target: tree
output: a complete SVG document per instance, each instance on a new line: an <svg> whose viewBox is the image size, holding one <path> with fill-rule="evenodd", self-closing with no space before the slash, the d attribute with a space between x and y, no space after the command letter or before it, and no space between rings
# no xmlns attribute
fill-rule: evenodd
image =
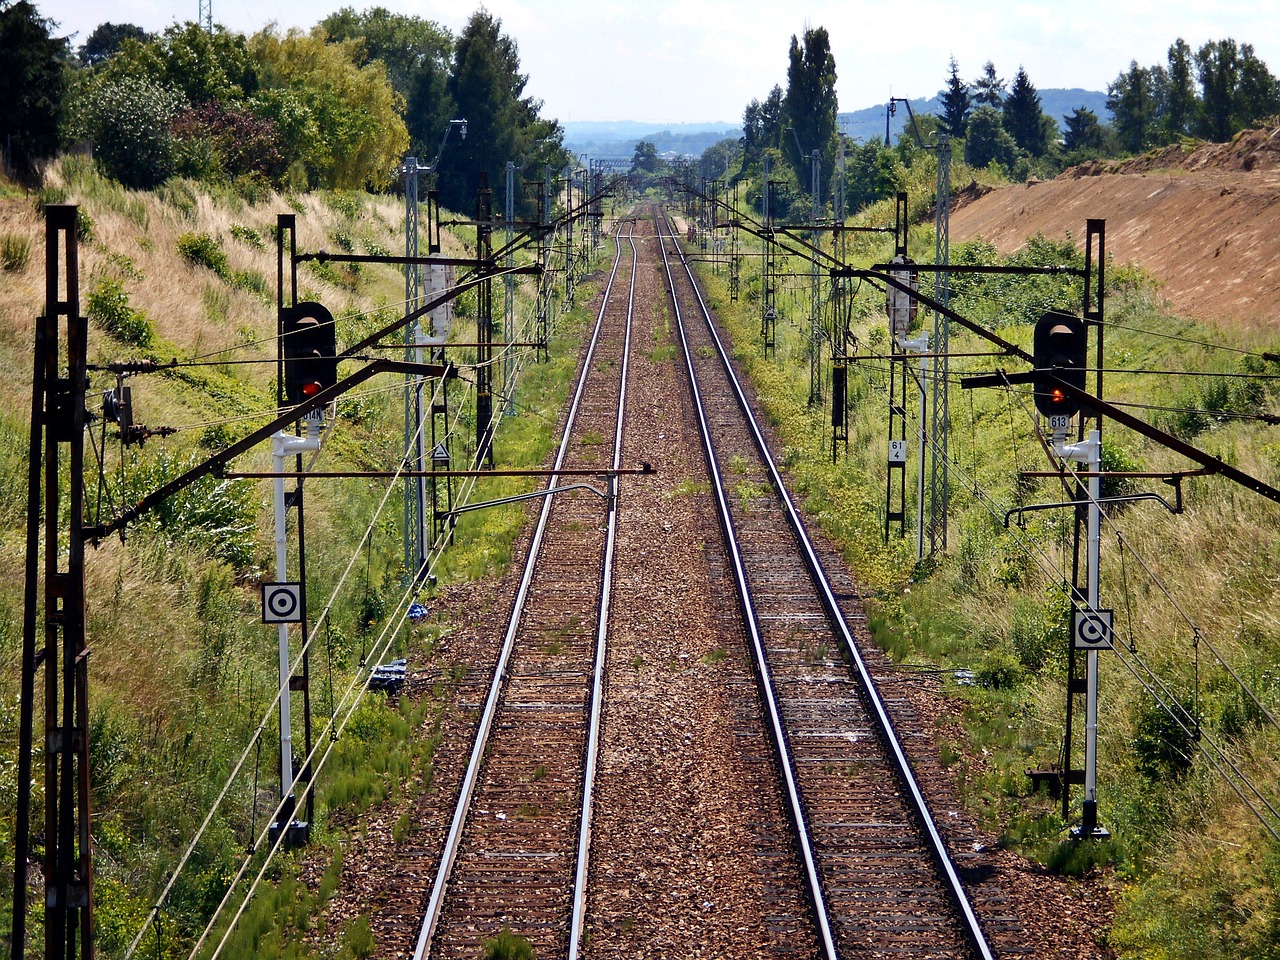
<svg viewBox="0 0 1280 960"><path fill-rule="evenodd" d="M759 162L765 149L779 147L781 137L784 95L780 85L775 85L763 103L755 99L745 108L743 123L744 134L743 139L743 169L752 164Z"/></svg>
<svg viewBox="0 0 1280 960"><path fill-rule="evenodd" d="M1253 46L1245 43L1240 49L1238 80L1234 98L1233 125L1237 130L1253 126L1280 112L1280 92L1276 79L1269 71L1264 62L1255 56Z"/></svg>
<svg viewBox="0 0 1280 960"><path fill-rule="evenodd" d="M1146 147L1155 108L1155 103L1149 70L1138 66L1137 61L1131 61L1128 71L1119 75L1108 87L1107 106L1113 115L1112 124L1122 149L1134 153L1139 152Z"/></svg>
<svg viewBox="0 0 1280 960"><path fill-rule="evenodd" d="M249 177L278 186L286 167L274 123L220 103L212 102L182 112L169 127L175 141L178 173L202 180L223 181Z"/></svg>
<svg viewBox="0 0 1280 960"><path fill-rule="evenodd" d="M1064 117L1065 132L1064 147L1068 154L1083 153L1098 153L1103 149L1104 143L1103 129L1096 114L1082 106L1077 108L1070 114Z"/></svg>
<svg viewBox="0 0 1280 960"><path fill-rule="evenodd" d="M950 73L945 90L942 92L941 101L943 110L942 129L953 138L963 138L973 103L968 86L959 78L957 61L952 57L949 62Z"/></svg>
<svg viewBox="0 0 1280 960"><path fill-rule="evenodd" d="M309 186L336 189L384 188L398 171L409 140L402 117L405 104L391 86L380 61L357 66L358 42L327 43L322 30L307 35L294 28L281 38L271 26L250 39L249 48L258 66L262 92L252 103L254 114L267 117L290 133L309 127L314 135L294 145L302 153L285 157L286 161L299 163Z"/></svg>
<svg viewBox="0 0 1280 960"><path fill-rule="evenodd" d="M1167 61L1168 65L1162 76L1157 95L1157 120L1161 142L1171 142L1190 133L1198 107L1193 78L1193 53L1183 39L1179 38L1168 48Z"/></svg>
<svg viewBox="0 0 1280 960"><path fill-rule="evenodd" d="M846 202L848 211L855 213L863 207L892 195L904 185L905 172L894 149L885 146L876 138L862 144L853 146L846 157Z"/></svg>
<svg viewBox="0 0 1280 960"><path fill-rule="evenodd" d="M655 144L649 141L640 140L636 143L630 169L632 174L640 173L653 174L658 168L660 161Z"/></svg>
<svg viewBox="0 0 1280 960"><path fill-rule="evenodd" d="M9 162L21 176L30 176L38 163L56 152L66 84L64 63L67 55L67 40L53 37L52 32L56 25L40 16L35 6L25 0L6 2L0 1L0 151L7 153Z"/></svg>
<svg viewBox="0 0 1280 960"><path fill-rule="evenodd" d="M833 167L834 146L837 127L836 69L827 29L819 27L805 30L802 41L793 35L791 40L787 78L787 90L783 102L783 124L791 130L783 135L782 148L801 182L808 182L809 154L816 150L820 152L823 169L830 171Z"/></svg>
<svg viewBox="0 0 1280 960"><path fill-rule="evenodd" d="M175 172L176 156L170 126L186 103L180 94L144 76L137 77L101 75L89 85L83 97L77 102L68 126L72 136L88 138L93 144L95 162L103 174L132 189L153 189Z"/></svg>
<svg viewBox="0 0 1280 960"><path fill-rule="evenodd" d="M987 61L984 65L982 74L973 83L973 105L976 107L985 105L999 110L1002 104L1006 87L1005 81L998 77L993 61Z"/></svg>
<svg viewBox="0 0 1280 960"><path fill-rule="evenodd" d="M1205 43L1197 52L1195 57L1201 89L1201 111L1199 131L1204 138L1218 142L1227 142L1233 133L1232 117L1239 72L1238 51L1235 40L1229 39Z"/></svg>
<svg viewBox="0 0 1280 960"><path fill-rule="evenodd" d="M216 25L212 34L195 22L168 27L159 37L144 41L124 37L116 52L95 69L117 81L126 78L145 78L180 93L194 106L210 102L236 103L252 96L259 86L256 66L245 36Z"/></svg>
<svg viewBox="0 0 1280 960"><path fill-rule="evenodd" d="M527 157L560 155L564 134L557 121L540 119L541 101L523 94L528 77L521 73L517 43L501 31L501 22L482 8L471 15L455 46L449 92L458 115L468 121L467 139L450 148L439 174L441 202L454 209L469 210L473 208L479 173L487 170L492 176L510 160L519 163Z"/></svg>
<svg viewBox="0 0 1280 960"><path fill-rule="evenodd" d="M146 42L152 37L142 28L133 24L113 24L108 22L99 25L80 48L79 59L82 66L91 67L100 64L116 53L124 41L130 39L140 42Z"/></svg>
<svg viewBox="0 0 1280 960"><path fill-rule="evenodd" d="M1017 148L1013 139L1005 128L999 111L989 105L983 105L974 110L970 118L965 143L965 161L975 167L987 167L993 160L1009 170L1015 162Z"/></svg>
<svg viewBox="0 0 1280 960"><path fill-rule="evenodd" d="M356 55L356 61L361 67L376 59L384 64L391 84L406 102L407 108L405 120L410 138L410 151L428 162L435 157L449 121L457 116L447 89L454 41L447 29L432 21L392 12L381 6L358 12L348 5L325 18L318 24L331 42L361 41L361 53Z"/></svg>
<svg viewBox="0 0 1280 960"><path fill-rule="evenodd" d="M1047 152L1048 144L1039 94L1021 65L1012 88L1004 102L1003 111L1003 124L1019 147L1034 157L1042 156Z"/></svg>

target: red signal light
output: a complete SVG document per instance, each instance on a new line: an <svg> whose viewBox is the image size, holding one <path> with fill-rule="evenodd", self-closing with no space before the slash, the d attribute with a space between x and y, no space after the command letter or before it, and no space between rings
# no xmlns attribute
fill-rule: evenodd
<svg viewBox="0 0 1280 960"><path fill-rule="evenodd" d="M304 397L309 398L321 391L322 385L314 380L303 384L301 391Z"/></svg>

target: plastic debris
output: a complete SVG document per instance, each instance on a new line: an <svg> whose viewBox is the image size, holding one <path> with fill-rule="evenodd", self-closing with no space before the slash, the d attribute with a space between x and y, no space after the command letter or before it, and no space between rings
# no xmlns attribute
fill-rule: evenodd
<svg viewBox="0 0 1280 960"><path fill-rule="evenodd" d="M379 691L391 694L397 694L405 681L407 674L407 660L402 658L386 664L376 665L371 668L371 676L368 687L369 691Z"/></svg>
<svg viewBox="0 0 1280 960"><path fill-rule="evenodd" d="M415 624L421 623L428 617L429 613L428 609L420 603L415 602L409 607L407 616L410 621Z"/></svg>

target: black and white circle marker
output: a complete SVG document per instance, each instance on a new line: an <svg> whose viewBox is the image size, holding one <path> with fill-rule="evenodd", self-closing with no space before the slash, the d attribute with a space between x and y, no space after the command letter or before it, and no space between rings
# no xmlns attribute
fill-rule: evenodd
<svg viewBox="0 0 1280 960"><path fill-rule="evenodd" d="M1074 622L1073 643L1076 650L1095 650L1112 649L1113 611L1109 609L1103 610L1089 610L1075 609L1074 614Z"/></svg>
<svg viewBox="0 0 1280 960"><path fill-rule="evenodd" d="M262 619L263 623L298 623L302 622L301 597L301 584L296 582L262 583L263 598Z"/></svg>

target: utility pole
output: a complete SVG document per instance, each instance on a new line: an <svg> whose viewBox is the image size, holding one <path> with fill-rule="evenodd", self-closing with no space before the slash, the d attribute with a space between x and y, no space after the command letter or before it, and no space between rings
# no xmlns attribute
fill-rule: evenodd
<svg viewBox="0 0 1280 960"><path fill-rule="evenodd" d="M45 820L44 824L45 956L48 960L94 960L88 709L88 651L86 641L84 555L84 442L87 377L87 320L80 315L76 205L46 206L46 297L44 314L36 322L29 474L18 772L12 949L14 958L26 957L26 934L35 690L36 673L44 668L44 706ZM37 648L38 613L43 607L43 647ZM60 491L68 491L65 511Z"/></svg>
<svg viewBox="0 0 1280 960"><path fill-rule="evenodd" d="M509 416L515 414L514 395L514 355L512 345L515 341L514 311L515 307L515 278L511 271L514 266L514 254L513 250L515 207L514 201L515 163L509 160L506 164L505 204L505 242L507 250L505 261L507 271L504 280L504 310L503 387L505 395L504 413Z"/></svg>

